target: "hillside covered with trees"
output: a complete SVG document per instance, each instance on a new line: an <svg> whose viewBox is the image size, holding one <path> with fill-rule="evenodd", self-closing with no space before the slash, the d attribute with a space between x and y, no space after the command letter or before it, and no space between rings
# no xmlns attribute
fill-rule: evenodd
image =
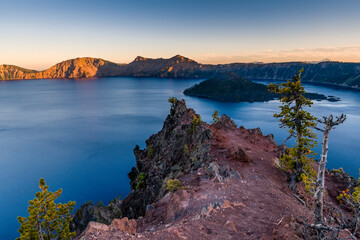
<svg viewBox="0 0 360 240"><path fill-rule="evenodd" d="M278 98L280 96L278 94L270 92L266 85L258 83L253 82L240 76L235 73L225 73L221 74L217 74L216 76L204 81L189 88L184 91L185 95L204 98L212 99L217 101L230 102L261 102L273 100ZM330 100L334 101L338 99L331 97L326 97L325 95L316 93L306 93L306 97L307 97L313 100Z"/></svg>

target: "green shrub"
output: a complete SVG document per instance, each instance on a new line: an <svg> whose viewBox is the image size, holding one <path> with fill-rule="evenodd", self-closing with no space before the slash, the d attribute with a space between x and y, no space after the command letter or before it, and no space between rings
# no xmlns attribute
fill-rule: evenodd
<svg viewBox="0 0 360 240"><path fill-rule="evenodd" d="M168 100L168 102L172 104L173 105L177 103L178 101L179 100L175 97L170 97Z"/></svg>
<svg viewBox="0 0 360 240"><path fill-rule="evenodd" d="M332 169L331 172L336 173L344 173L344 172L343 168L338 168L340 169Z"/></svg>
<svg viewBox="0 0 360 240"><path fill-rule="evenodd" d="M184 146L184 152L187 156L189 150L188 149L188 145L186 143Z"/></svg>
<svg viewBox="0 0 360 240"><path fill-rule="evenodd" d="M175 192L177 190L181 187L181 182L177 179L171 180L173 179L169 179L167 182L167 190L172 191L170 192Z"/></svg>
<svg viewBox="0 0 360 240"><path fill-rule="evenodd" d="M143 188L147 187L146 186L146 177L145 173L139 173L138 177L136 179L136 190Z"/></svg>
<svg viewBox="0 0 360 240"><path fill-rule="evenodd" d="M191 124L191 128L190 128L189 132L191 135L194 131L195 127L200 125L202 122L200 114L199 116L195 115Z"/></svg>
<svg viewBox="0 0 360 240"><path fill-rule="evenodd" d="M212 115L212 119L213 119L212 123L216 123L220 120L219 113L216 109Z"/></svg>

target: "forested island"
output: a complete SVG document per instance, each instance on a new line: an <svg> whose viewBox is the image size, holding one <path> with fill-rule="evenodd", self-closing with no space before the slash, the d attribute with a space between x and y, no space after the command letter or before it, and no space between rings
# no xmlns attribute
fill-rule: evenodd
<svg viewBox="0 0 360 240"><path fill-rule="evenodd" d="M270 92L266 85L258 83L253 82L238 75L232 72L232 73L217 74L217 75L211 78L193 86L185 90L183 94L190 96L212 99L217 101L230 102L261 102L273 100L277 99L279 96L278 94ZM312 100L321 100L338 101L339 99L335 97L331 96L326 96L322 94L314 93L306 93L305 96Z"/></svg>

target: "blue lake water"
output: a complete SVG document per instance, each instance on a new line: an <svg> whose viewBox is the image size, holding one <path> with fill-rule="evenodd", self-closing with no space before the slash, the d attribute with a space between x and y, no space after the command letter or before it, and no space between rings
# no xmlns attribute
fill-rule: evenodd
<svg viewBox="0 0 360 240"><path fill-rule="evenodd" d="M271 116L278 110L279 103L275 101L264 103L222 103L209 100L183 96L182 91L201 80L193 79L127 78L123 77L80 80L36 80L0 82L0 239L13 239L18 236L17 232L18 226L16 216L27 216L27 201L33 198L38 188L38 181L42 176L53 191L63 187L62 201L75 200L78 206L90 200L95 202L101 200L105 203L119 195L126 196L130 190L127 174L135 163L132 151L136 144L144 148L147 137L161 129L164 120L169 112L168 98L174 96L185 99L188 105L201 114L204 121L211 122L211 114L217 109L222 114L228 114L237 124L250 128L260 127L265 134L274 133L276 141L281 142L287 137L287 132L278 128L278 121ZM316 102L311 109L315 116L346 113L348 118L344 124L331 133L328 168L343 168L354 176L358 176L359 163L360 117L360 92L348 90L340 90L319 86L305 85L308 92L316 92L340 97L343 101L333 103L328 101Z"/></svg>

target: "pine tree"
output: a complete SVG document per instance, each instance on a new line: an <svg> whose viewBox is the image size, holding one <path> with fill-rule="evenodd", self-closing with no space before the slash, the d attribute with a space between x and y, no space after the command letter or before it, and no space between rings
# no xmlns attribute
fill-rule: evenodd
<svg viewBox="0 0 360 240"><path fill-rule="evenodd" d="M301 83L301 75L303 69L289 81L278 84L269 84L269 91L279 94L279 99L282 104L280 107L281 112L273 116L280 119L280 127L288 129L290 136L283 142L285 142L291 138L296 138L296 145L288 149L286 153L281 157L280 161L283 169L292 171L290 178L291 180L290 185L293 190L296 188L295 184L296 180L302 180L306 183L309 183L314 181L316 173L311 166L310 163L314 156L312 149L316 143L314 140L316 136L311 129L317 126L316 120L318 120L303 108L312 106L312 101L304 96L305 92L304 88ZM313 185L310 184L306 184L307 188Z"/></svg>
<svg viewBox="0 0 360 240"><path fill-rule="evenodd" d="M35 194L36 198L30 200L28 209L29 217L18 217L18 220L21 225L19 230L20 236L19 240L40 240L61 239L65 240L70 239L76 235L75 232L70 232L69 228L72 218L70 214L73 210L75 202L71 201L65 204L57 203L56 205L55 200L60 197L62 190L61 188L55 192L48 191L48 187L43 178L40 178L39 185L40 191Z"/></svg>

